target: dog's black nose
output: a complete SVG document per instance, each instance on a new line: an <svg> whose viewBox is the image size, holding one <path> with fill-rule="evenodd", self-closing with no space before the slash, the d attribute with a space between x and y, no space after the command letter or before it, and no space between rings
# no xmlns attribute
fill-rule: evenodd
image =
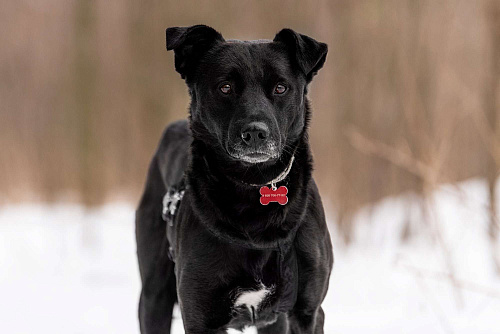
<svg viewBox="0 0 500 334"><path fill-rule="evenodd" d="M251 122L244 127L241 133L241 136L244 142L248 145L257 145L262 143L266 140L269 135L269 128L265 123L261 122Z"/></svg>

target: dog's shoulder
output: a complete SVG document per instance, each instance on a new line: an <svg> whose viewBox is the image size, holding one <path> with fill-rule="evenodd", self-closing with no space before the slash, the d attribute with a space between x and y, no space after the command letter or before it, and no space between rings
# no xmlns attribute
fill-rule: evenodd
<svg viewBox="0 0 500 334"><path fill-rule="evenodd" d="M304 257L308 258L308 263L315 263L315 267L321 268L324 274L329 273L333 265L333 254L332 245L324 210L319 190L313 177L308 184L307 192L308 198L308 205L306 213L306 219L304 219L296 235L295 244L298 250Z"/></svg>
<svg viewBox="0 0 500 334"><path fill-rule="evenodd" d="M188 121L187 119L181 119L168 124L165 128L161 137L159 149L165 148L169 145L178 141L182 141L192 137L191 136Z"/></svg>
<svg viewBox="0 0 500 334"><path fill-rule="evenodd" d="M188 121L184 119L169 124L164 130L156 153L156 157L162 177L167 187L177 183L181 180L188 163L188 154L192 139L191 132L189 126Z"/></svg>

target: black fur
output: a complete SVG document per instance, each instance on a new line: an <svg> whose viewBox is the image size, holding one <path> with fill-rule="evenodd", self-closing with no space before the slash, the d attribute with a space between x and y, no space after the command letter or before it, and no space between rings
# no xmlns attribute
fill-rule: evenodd
<svg viewBox="0 0 500 334"><path fill-rule="evenodd" d="M225 41L221 35L209 26L200 26L167 29L167 49L175 51L175 68L186 81L191 98L189 121L179 121L168 126L150 166L145 189L136 214L136 232L142 287L139 309L141 333L170 333L173 305L179 302L186 334L209 334L224 333L228 327L240 329L248 325L256 325L260 333L323 334L324 315L321 304L326 294L333 261L332 249L320 197L312 175L312 162L307 133L310 114L307 96L307 85L325 62L327 45L285 28L271 41ZM283 297L284 281L279 272L279 254L276 250L277 245L288 245L296 258L298 269L297 297L294 306L286 313L276 313L274 307ZM289 202L283 206L275 202L265 206L260 204L259 187L250 184L265 184L285 170L293 154L295 158L289 175L277 185L287 185ZM174 226L166 231L166 226L161 217L162 199L168 188L181 182L185 178L188 188L176 213ZM253 316L247 309L233 307L238 292L257 288L260 283L275 289L261 304ZM286 91L279 95L275 88L277 84L285 85ZM230 93L224 94L220 88L226 84L230 86ZM174 254L175 263L169 259L169 246Z"/></svg>

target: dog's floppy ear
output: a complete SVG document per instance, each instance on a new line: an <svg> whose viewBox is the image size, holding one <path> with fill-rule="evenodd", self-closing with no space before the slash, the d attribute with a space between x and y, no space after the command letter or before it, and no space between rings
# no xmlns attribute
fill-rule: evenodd
<svg viewBox="0 0 500 334"><path fill-rule="evenodd" d="M166 46L167 50L174 50L175 56L175 69L180 73L182 78L186 78L194 67L201 56L213 46L216 42L224 40L221 34L212 28L205 25L196 25L189 27L173 27L166 29Z"/></svg>
<svg viewBox="0 0 500 334"><path fill-rule="evenodd" d="M310 37L298 33L290 29L283 29L277 33L274 39L274 42L280 42L285 44L291 56L306 76L307 81L310 82L315 74L321 69L324 64L328 50L327 44L319 42Z"/></svg>

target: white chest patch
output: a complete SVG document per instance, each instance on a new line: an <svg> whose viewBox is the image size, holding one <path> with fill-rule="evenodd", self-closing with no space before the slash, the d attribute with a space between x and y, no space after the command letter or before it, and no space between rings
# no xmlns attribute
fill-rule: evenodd
<svg viewBox="0 0 500 334"><path fill-rule="evenodd" d="M260 288L257 290L245 291L240 293L237 298L234 305L235 307L242 306L246 306L250 312L256 311L262 302L271 291L272 290L263 285L265 284L260 283Z"/></svg>

